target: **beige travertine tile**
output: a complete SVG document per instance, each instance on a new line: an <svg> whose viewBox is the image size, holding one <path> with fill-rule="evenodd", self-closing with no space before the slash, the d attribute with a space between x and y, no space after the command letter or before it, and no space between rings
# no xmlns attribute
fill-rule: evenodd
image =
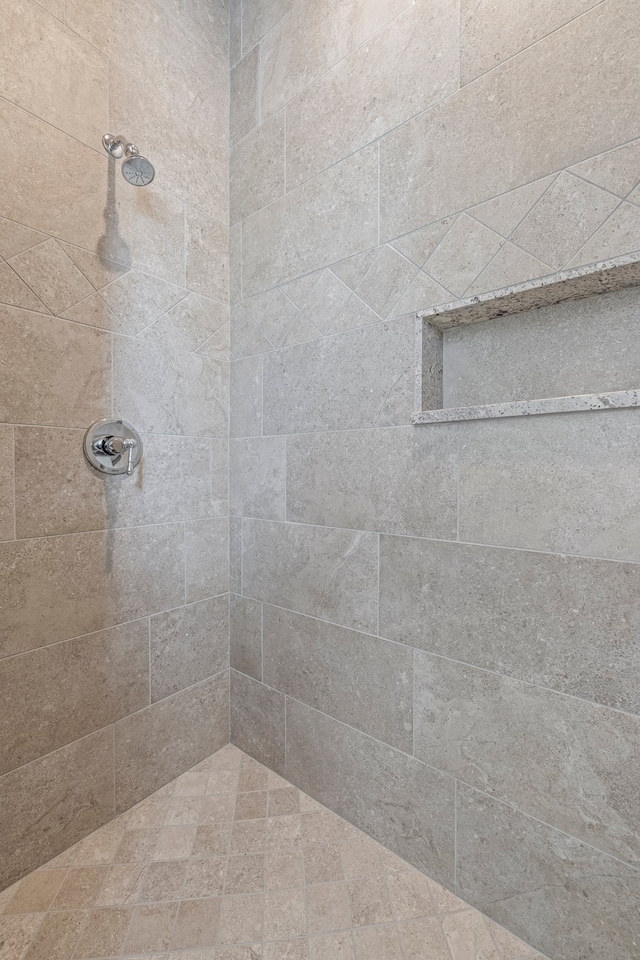
<svg viewBox="0 0 640 960"><path fill-rule="evenodd" d="M539 956L534 949L500 926L485 918L484 922L490 933L502 960L513 960L518 957L518 960L524 960L529 957L535 958Z"/></svg>
<svg viewBox="0 0 640 960"><path fill-rule="evenodd" d="M352 922L354 927L369 926L391 922L394 919L388 893L386 879L382 877L370 877L365 879L352 879L347 882Z"/></svg>
<svg viewBox="0 0 640 960"><path fill-rule="evenodd" d="M130 270L101 288L100 295L119 322L122 332L135 336L139 334L163 313L186 296L188 291L177 285Z"/></svg>
<svg viewBox="0 0 640 960"><path fill-rule="evenodd" d="M280 20L261 44L262 96L263 116L273 113L351 51L357 47L410 5L410 0L379 0L375 4L365 3L353 4L344 0L333 0L317 6L312 0L304 0L293 5L289 13Z"/></svg>
<svg viewBox="0 0 640 960"><path fill-rule="evenodd" d="M109 626L116 621L131 622L164 607L181 605L184 595L184 556L182 548L182 529L178 524L139 528L134 539L126 529L104 534L83 534L0 543L0 565L2 572L0 595L3 606L3 620L0 626L0 651L4 657L66 639L70 636L82 636Z"/></svg>
<svg viewBox="0 0 640 960"><path fill-rule="evenodd" d="M0 385L0 421L83 427L109 414L111 409L110 367L111 363L110 337L102 332L62 320L41 316L9 306L0 305L0 351L4 357L3 376ZM83 377L77 377L78 368L83 370ZM38 391L31 389L34 383L38 383Z"/></svg>
<svg viewBox="0 0 640 960"><path fill-rule="evenodd" d="M262 895L253 894L240 896L224 897L221 902L220 923L218 938L220 943L229 943L244 942L261 939L263 931L264 899Z"/></svg>
<svg viewBox="0 0 640 960"><path fill-rule="evenodd" d="M260 436L262 432L262 398L263 376L263 356L253 356L230 363L230 406L229 429L230 437Z"/></svg>
<svg viewBox="0 0 640 960"><path fill-rule="evenodd" d="M220 917L221 898L208 898L198 900L183 901L180 905L177 919L171 940L171 947L176 948L185 948L202 946L217 943L218 928Z"/></svg>
<svg viewBox="0 0 640 960"><path fill-rule="evenodd" d="M178 909L178 904L150 904L136 907L126 939L124 949L128 953L139 954L145 951L160 951L165 950L169 947Z"/></svg>
<svg viewBox="0 0 640 960"><path fill-rule="evenodd" d="M109 820L114 815L113 792L113 730L106 728L9 773L0 779L0 790L4 799L3 828L0 838L0 882L3 887L16 880L28 870L60 853L76 841Z"/></svg>
<svg viewBox="0 0 640 960"><path fill-rule="evenodd" d="M95 292L63 312L63 318L76 321L86 325L116 332L124 332L121 323L97 292Z"/></svg>
<svg viewBox="0 0 640 960"><path fill-rule="evenodd" d="M265 864L265 880L264 885L266 891L285 890L302 887L305 882L306 872L303 862L303 851L299 847L274 849L270 848L266 851Z"/></svg>
<svg viewBox="0 0 640 960"><path fill-rule="evenodd" d="M435 918L427 919L413 919L398 923L397 927L399 939L405 954L415 960L450 960L451 954L439 920ZM469 960L476 960L474 953L469 953ZM460 915L455 913L454 918Z"/></svg>
<svg viewBox="0 0 640 960"><path fill-rule="evenodd" d="M0 775L149 705L148 649L149 637L147 620L142 620L109 629L86 637L57 644L0 661L0 683L5 691L4 700L6 709L0 718L0 735L3 745ZM44 687L41 680L44 676L48 679Z"/></svg>
<svg viewBox="0 0 640 960"><path fill-rule="evenodd" d="M190 770L180 775L175 781L172 796L183 797L203 797L206 791L208 779L208 772L205 770L199 771Z"/></svg>
<svg viewBox="0 0 640 960"><path fill-rule="evenodd" d="M442 924L453 960L500 960L498 953L482 916L477 911L469 910L456 914L450 914L442 917Z"/></svg>
<svg viewBox="0 0 640 960"><path fill-rule="evenodd" d="M243 221L243 295L248 296L259 293L267 287L293 279L299 275L374 246L378 241L378 161L376 146L366 148L305 184L293 190Z"/></svg>
<svg viewBox="0 0 640 960"><path fill-rule="evenodd" d="M280 892L267 892L265 896L264 938L268 940L281 940L298 938L306 936L306 902L304 889L299 889Z"/></svg>
<svg viewBox="0 0 640 960"><path fill-rule="evenodd" d="M4 910L5 914L39 913L48 911L66 876L66 870L43 870L32 873L19 883L15 892Z"/></svg>
<svg viewBox="0 0 640 960"><path fill-rule="evenodd" d="M355 960L352 931L348 932L328 934L320 936L310 937L308 943L309 960Z"/></svg>
<svg viewBox="0 0 640 960"><path fill-rule="evenodd" d="M582 157L591 156L629 138L631 113L638 105L632 97L628 109L620 109L621 90L628 89L637 54L628 41L629 7L627 0L616 0L611 4L601 4L547 38L382 139L381 144L381 240L387 240L549 174ZM567 93L559 105L556 93L561 82ZM477 164L475 157L491 155L491 164ZM617 64L615 74L608 69L609 57ZM579 84L561 79L581 77Z"/></svg>
<svg viewBox="0 0 640 960"><path fill-rule="evenodd" d="M302 842L302 824L300 815L289 815L276 818L271 818L267 820L267 832L266 836L267 848L289 848L300 846Z"/></svg>
<svg viewBox="0 0 640 960"><path fill-rule="evenodd" d="M444 0L417 0L365 44L356 49L287 106L287 190L298 185L458 89L458 6ZM269 38L265 41L265 72L269 70L268 56ZM362 11L369 5L360 4ZM310 37L307 32L307 51ZM266 88L265 99L270 97Z"/></svg>
<svg viewBox="0 0 640 960"><path fill-rule="evenodd" d="M94 47L48 14L39 5L23 0L14 3L2 0L0 12L4 27L0 41L0 91L4 97L81 141L95 148L107 126L108 102L107 61Z"/></svg>
<svg viewBox="0 0 640 960"><path fill-rule="evenodd" d="M401 960L402 955L399 944L397 931L394 925L363 927L354 931L354 937L357 960Z"/></svg>
<svg viewBox="0 0 640 960"><path fill-rule="evenodd" d="M197 899L215 897L219 897L223 895L227 865L227 860L223 857L209 857L205 859L192 859L187 862L185 880L182 890L182 896L187 899Z"/></svg>
<svg viewBox="0 0 640 960"><path fill-rule="evenodd" d="M122 950L126 936L133 914L133 909L121 907L96 909L89 912L84 925L76 948L75 957L80 958L100 957L118 953Z"/></svg>
<svg viewBox="0 0 640 960"><path fill-rule="evenodd" d="M71 912L56 912L48 914L44 919L26 955L31 960L64 960L73 954L80 934L85 924L87 915L79 911ZM21 956L17 953L9 956Z"/></svg>
<svg viewBox="0 0 640 960"><path fill-rule="evenodd" d="M228 680L225 672L163 700L116 724L116 760L115 765L117 809L122 811L164 784L190 764L197 762L209 754L212 746L222 746L228 739ZM159 754L160 743L164 747Z"/></svg>
<svg viewBox="0 0 640 960"><path fill-rule="evenodd" d="M284 194L285 190L285 164L284 111L281 111L244 137L231 151L229 155L231 193L230 198L230 219L232 224L242 220ZM235 70L244 70L242 64Z"/></svg>
<svg viewBox="0 0 640 960"><path fill-rule="evenodd" d="M233 820L235 804L235 796L233 792L227 793L214 793L203 798L200 810L199 819L201 823L229 822ZM219 780L219 774L215 774L216 782Z"/></svg>
<svg viewBox="0 0 640 960"><path fill-rule="evenodd" d="M423 875L417 871L411 870L390 873L387 878L387 885L394 915L396 921L400 921L429 916L436 912L430 892L430 881Z"/></svg>
<svg viewBox="0 0 640 960"><path fill-rule="evenodd" d="M351 927L351 918L349 906L349 896L346 884L340 882L307 886L307 907L308 929L309 934L319 933L343 929Z"/></svg>
<svg viewBox="0 0 640 960"><path fill-rule="evenodd" d="M550 34L597 4L598 0L566 0L561 4L546 0L522 9L514 17L512 8L502 0L480 0L479 4L468 0L461 0L461 83L465 84L504 61L512 57L521 50Z"/></svg>

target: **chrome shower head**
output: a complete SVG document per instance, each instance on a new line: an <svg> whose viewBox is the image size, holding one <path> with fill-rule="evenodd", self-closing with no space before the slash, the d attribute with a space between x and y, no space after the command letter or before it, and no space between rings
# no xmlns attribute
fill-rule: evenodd
<svg viewBox="0 0 640 960"><path fill-rule="evenodd" d="M137 147L120 136L115 137L107 133L103 137L103 146L110 156L116 159L121 159L124 155L124 160L122 164L122 175L131 184L137 186L145 186L152 182L155 176L155 169L149 160L141 156Z"/></svg>

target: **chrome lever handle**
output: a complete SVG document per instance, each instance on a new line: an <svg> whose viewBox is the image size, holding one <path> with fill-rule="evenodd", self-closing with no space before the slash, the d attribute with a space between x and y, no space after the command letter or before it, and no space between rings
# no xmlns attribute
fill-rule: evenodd
<svg viewBox="0 0 640 960"><path fill-rule="evenodd" d="M120 420L114 421L105 420L99 421L90 428L85 436L84 448L85 454L91 465L101 472L111 475L124 474L131 476L142 455L142 441L137 431L125 421Z"/></svg>

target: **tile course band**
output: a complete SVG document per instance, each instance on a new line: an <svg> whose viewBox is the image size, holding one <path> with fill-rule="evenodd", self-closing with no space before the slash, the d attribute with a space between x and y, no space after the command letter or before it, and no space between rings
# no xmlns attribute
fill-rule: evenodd
<svg viewBox="0 0 640 960"><path fill-rule="evenodd" d="M416 373L416 401L424 408L414 413L410 421L415 425L473 420L640 407L640 389L447 408L437 408L437 401L442 402L442 332L461 325L469 325L594 296L640 285L640 259L637 253L627 255L572 269L504 288L498 291L430 308L417 314Z"/></svg>

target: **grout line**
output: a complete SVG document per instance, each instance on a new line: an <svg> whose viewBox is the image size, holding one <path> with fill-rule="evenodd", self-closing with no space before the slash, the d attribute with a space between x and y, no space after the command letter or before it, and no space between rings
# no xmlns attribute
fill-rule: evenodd
<svg viewBox="0 0 640 960"><path fill-rule="evenodd" d="M15 425L10 425L11 431L12 468L12 478L13 482L12 486L13 492L13 541L17 541L17 497L16 476L17 472L16 467L16 429Z"/></svg>
<svg viewBox="0 0 640 960"><path fill-rule="evenodd" d="M456 777L454 781L454 849L453 872L453 881L454 887L453 892L457 895L458 886L457 885L457 864L458 860L457 853L457 791L458 781Z"/></svg>

